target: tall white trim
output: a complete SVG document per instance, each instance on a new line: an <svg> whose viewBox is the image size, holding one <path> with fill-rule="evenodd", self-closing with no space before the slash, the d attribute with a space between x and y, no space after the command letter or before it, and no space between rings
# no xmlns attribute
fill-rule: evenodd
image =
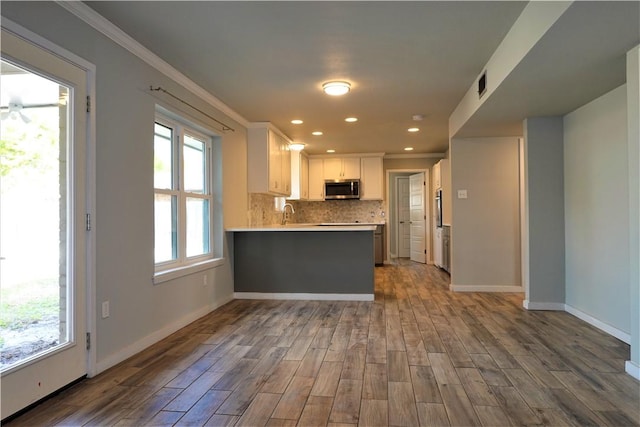
<svg viewBox="0 0 640 427"><path fill-rule="evenodd" d="M630 334L624 332L586 313L567 304L565 304L565 310L569 313L580 319L601 330L628 344L630 344L631 339Z"/></svg>
<svg viewBox="0 0 640 427"><path fill-rule="evenodd" d="M636 364L632 361L629 360L625 362L625 372L633 377L638 380L640 380L640 366Z"/></svg>
<svg viewBox="0 0 640 427"><path fill-rule="evenodd" d="M494 285L456 285L452 283L449 286L450 291L459 292L502 292L513 293L511 292L519 293L523 292L523 288L520 286L504 285L506 286Z"/></svg>
<svg viewBox="0 0 640 427"><path fill-rule="evenodd" d="M182 73L148 49L90 7L79 1L56 1L57 4L95 29L148 64L203 100L243 126L248 127L249 121L236 112L216 97L194 82Z"/></svg>
<svg viewBox="0 0 640 427"><path fill-rule="evenodd" d="M233 296L229 295L215 303L190 313L165 327L150 334L113 354L109 355L98 363L96 369L98 373L102 372L135 355L179 330L213 311L227 303L233 300Z"/></svg>
<svg viewBox="0 0 640 427"><path fill-rule="evenodd" d="M374 294L348 294L326 293L270 293L248 292L234 292L234 298L237 299L273 300L309 300L332 301L374 301Z"/></svg>
<svg viewBox="0 0 640 427"><path fill-rule="evenodd" d="M528 310L552 311L565 311L565 303L543 302L532 302L527 299L523 300L523 307Z"/></svg>

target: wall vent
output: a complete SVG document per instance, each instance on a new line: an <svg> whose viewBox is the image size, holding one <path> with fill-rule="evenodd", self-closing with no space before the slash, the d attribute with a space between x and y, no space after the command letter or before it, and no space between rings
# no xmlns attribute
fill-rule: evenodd
<svg viewBox="0 0 640 427"><path fill-rule="evenodd" d="M486 71L484 71L478 80L478 92L479 98L482 98L486 91L487 87L486 83L487 83Z"/></svg>

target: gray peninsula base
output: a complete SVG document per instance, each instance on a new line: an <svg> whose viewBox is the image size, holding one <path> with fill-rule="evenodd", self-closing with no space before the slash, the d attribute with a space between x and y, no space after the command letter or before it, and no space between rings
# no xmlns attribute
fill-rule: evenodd
<svg viewBox="0 0 640 427"><path fill-rule="evenodd" d="M374 231L329 231L325 232L299 231L275 232L269 231L234 232L234 258L235 292L254 293L306 293L329 294L360 294L374 296Z"/></svg>

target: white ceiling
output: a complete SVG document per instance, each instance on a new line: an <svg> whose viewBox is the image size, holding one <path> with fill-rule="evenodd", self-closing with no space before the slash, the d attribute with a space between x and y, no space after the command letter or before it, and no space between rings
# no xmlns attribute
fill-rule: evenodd
<svg viewBox="0 0 640 427"><path fill-rule="evenodd" d="M308 153L319 154L332 147L339 153L368 152L404 153L405 146L414 146L414 153L444 152L448 146L448 119L527 2L435 2L240 2L92 1L87 4L249 121L269 121L294 140L306 143ZM520 134L521 120L530 115L564 114L624 82L624 52L640 42L638 1L626 2L587 2L573 5L503 85L484 103L483 108L460 132L459 136ZM333 78L352 82L352 92L338 99L322 94L321 84ZM346 124L343 118L356 115L358 123ZM422 123L411 120L414 114L426 115ZM415 125L422 130L412 135L405 130ZM291 119L304 119L303 125L291 125ZM311 136L313 130L324 131L323 137Z"/></svg>

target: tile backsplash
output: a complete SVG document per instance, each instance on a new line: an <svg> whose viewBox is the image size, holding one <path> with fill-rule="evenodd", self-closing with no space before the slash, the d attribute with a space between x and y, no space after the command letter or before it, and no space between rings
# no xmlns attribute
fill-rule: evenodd
<svg viewBox="0 0 640 427"><path fill-rule="evenodd" d="M291 217L290 222L295 223L347 222L381 222L386 220L383 201L339 200L341 201L288 201L295 207L295 213ZM249 193L250 216L250 226L257 226L279 224L282 218L282 212L276 211L275 197L269 195L254 193Z"/></svg>
<svg viewBox="0 0 640 427"><path fill-rule="evenodd" d="M294 221L300 223L343 222L377 222L386 221L383 201L338 200L333 201L295 201L293 204L296 210L294 217Z"/></svg>
<svg viewBox="0 0 640 427"><path fill-rule="evenodd" d="M270 195L257 193L249 193L249 226L259 226L275 224L279 224L282 219L282 213L277 211L276 212L275 197Z"/></svg>

